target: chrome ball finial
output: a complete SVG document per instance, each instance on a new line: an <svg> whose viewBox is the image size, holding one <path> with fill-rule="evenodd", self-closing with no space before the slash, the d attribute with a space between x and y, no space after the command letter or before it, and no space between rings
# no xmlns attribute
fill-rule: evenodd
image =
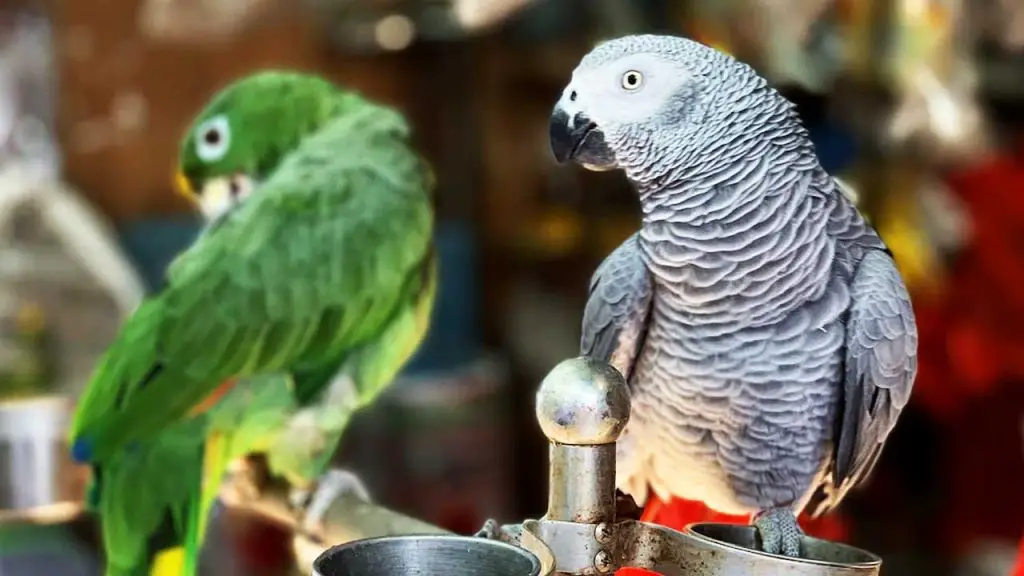
<svg viewBox="0 0 1024 576"><path fill-rule="evenodd" d="M561 362L545 377L537 393L536 404L536 416L543 432L551 442L569 445L598 445L615 443L629 419L630 413L629 391L621 374L608 364L586 357L578 357Z"/></svg>

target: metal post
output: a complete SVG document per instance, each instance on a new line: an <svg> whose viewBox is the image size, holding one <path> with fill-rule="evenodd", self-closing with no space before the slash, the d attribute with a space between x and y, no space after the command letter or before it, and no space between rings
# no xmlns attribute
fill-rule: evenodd
<svg viewBox="0 0 1024 576"><path fill-rule="evenodd" d="M581 523L615 522L615 442L628 421L630 412L628 390L621 376L614 368L586 358L577 358L559 364L543 381L537 394L536 413L541 428L550 441L549 506L545 519Z"/></svg>
<svg viewBox="0 0 1024 576"><path fill-rule="evenodd" d="M612 528L615 522L615 443L629 419L630 409L628 389L621 375L609 365L583 357L561 362L544 380L537 393L536 415L543 432L550 439L549 504L547 515L537 523L538 536L553 552L557 571L571 573L593 572L608 574L614 567Z"/></svg>

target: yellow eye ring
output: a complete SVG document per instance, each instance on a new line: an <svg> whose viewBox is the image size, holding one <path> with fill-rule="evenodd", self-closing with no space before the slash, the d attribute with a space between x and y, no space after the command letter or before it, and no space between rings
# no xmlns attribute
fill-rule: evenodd
<svg viewBox="0 0 1024 576"><path fill-rule="evenodd" d="M626 90L632 91L638 89L642 86L644 78L642 73L636 70L628 70L622 75L621 82L622 87Z"/></svg>

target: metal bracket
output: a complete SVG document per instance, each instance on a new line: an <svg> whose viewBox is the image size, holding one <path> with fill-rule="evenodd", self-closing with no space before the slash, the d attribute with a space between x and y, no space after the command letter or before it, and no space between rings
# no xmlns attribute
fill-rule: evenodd
<svg viewBox="0 0 1024 576"><path fill-rule="evenodd" d="M642 522L616 518L615 479L615 443L629 419L629 394L624 380L613 367L584 357L563 361L545 379L538 390L536 408L539 424L550 441L549 504L545 517L502 526L490 519L476 535L514 545L531 553L540 563L538 575L604 576L614 574L619 568L641 568L667 576L765 576L784 573L793 576L877 576L882 562L877 556L850 546L804 537L801 559L770 555L756 550L754 527L722 524L694 524L681 531ZM329 541L340 544L360 538L402 534L427 534L434 528L363 503L348 501L328 514ZM320 556L327 563L332 558L355 557L352 547L397 545L395 539L381 538L373 541L341 546ZM454 562L472 564L478 560L469 552ZM366 518L354 517L355 508L367 509ZM311 565L310 554L303 554L303 569ZM378 529L365 530L371 524Z"/></svg>

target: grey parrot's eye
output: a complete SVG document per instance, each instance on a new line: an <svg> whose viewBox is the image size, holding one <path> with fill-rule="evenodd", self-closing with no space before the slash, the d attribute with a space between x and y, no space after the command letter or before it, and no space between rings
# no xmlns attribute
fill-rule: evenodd
<svg viewBox="0 0 1024 576"><path fill-rule="evenodd" d="M569 97L570 101L575 102L577 99L577 92L573 89L570 93Z"/></svg>
<svg viewBox="0 0 1024 576"><path fill-rule="evenodd" d="M196 135L196 152L199 158L205 162L214 162L223 158L226 154L230 144L230 128L227 118L223 115L218 115L206 121L197 128Z"/></svg>
<svg viewBox="0 0 1024 576"><path fill-rule="evenodd" d="M640 88L643 83L643 76L641 72L634 70L629 70L623 74L621 82L623 88L631 91Z"/></svg>

